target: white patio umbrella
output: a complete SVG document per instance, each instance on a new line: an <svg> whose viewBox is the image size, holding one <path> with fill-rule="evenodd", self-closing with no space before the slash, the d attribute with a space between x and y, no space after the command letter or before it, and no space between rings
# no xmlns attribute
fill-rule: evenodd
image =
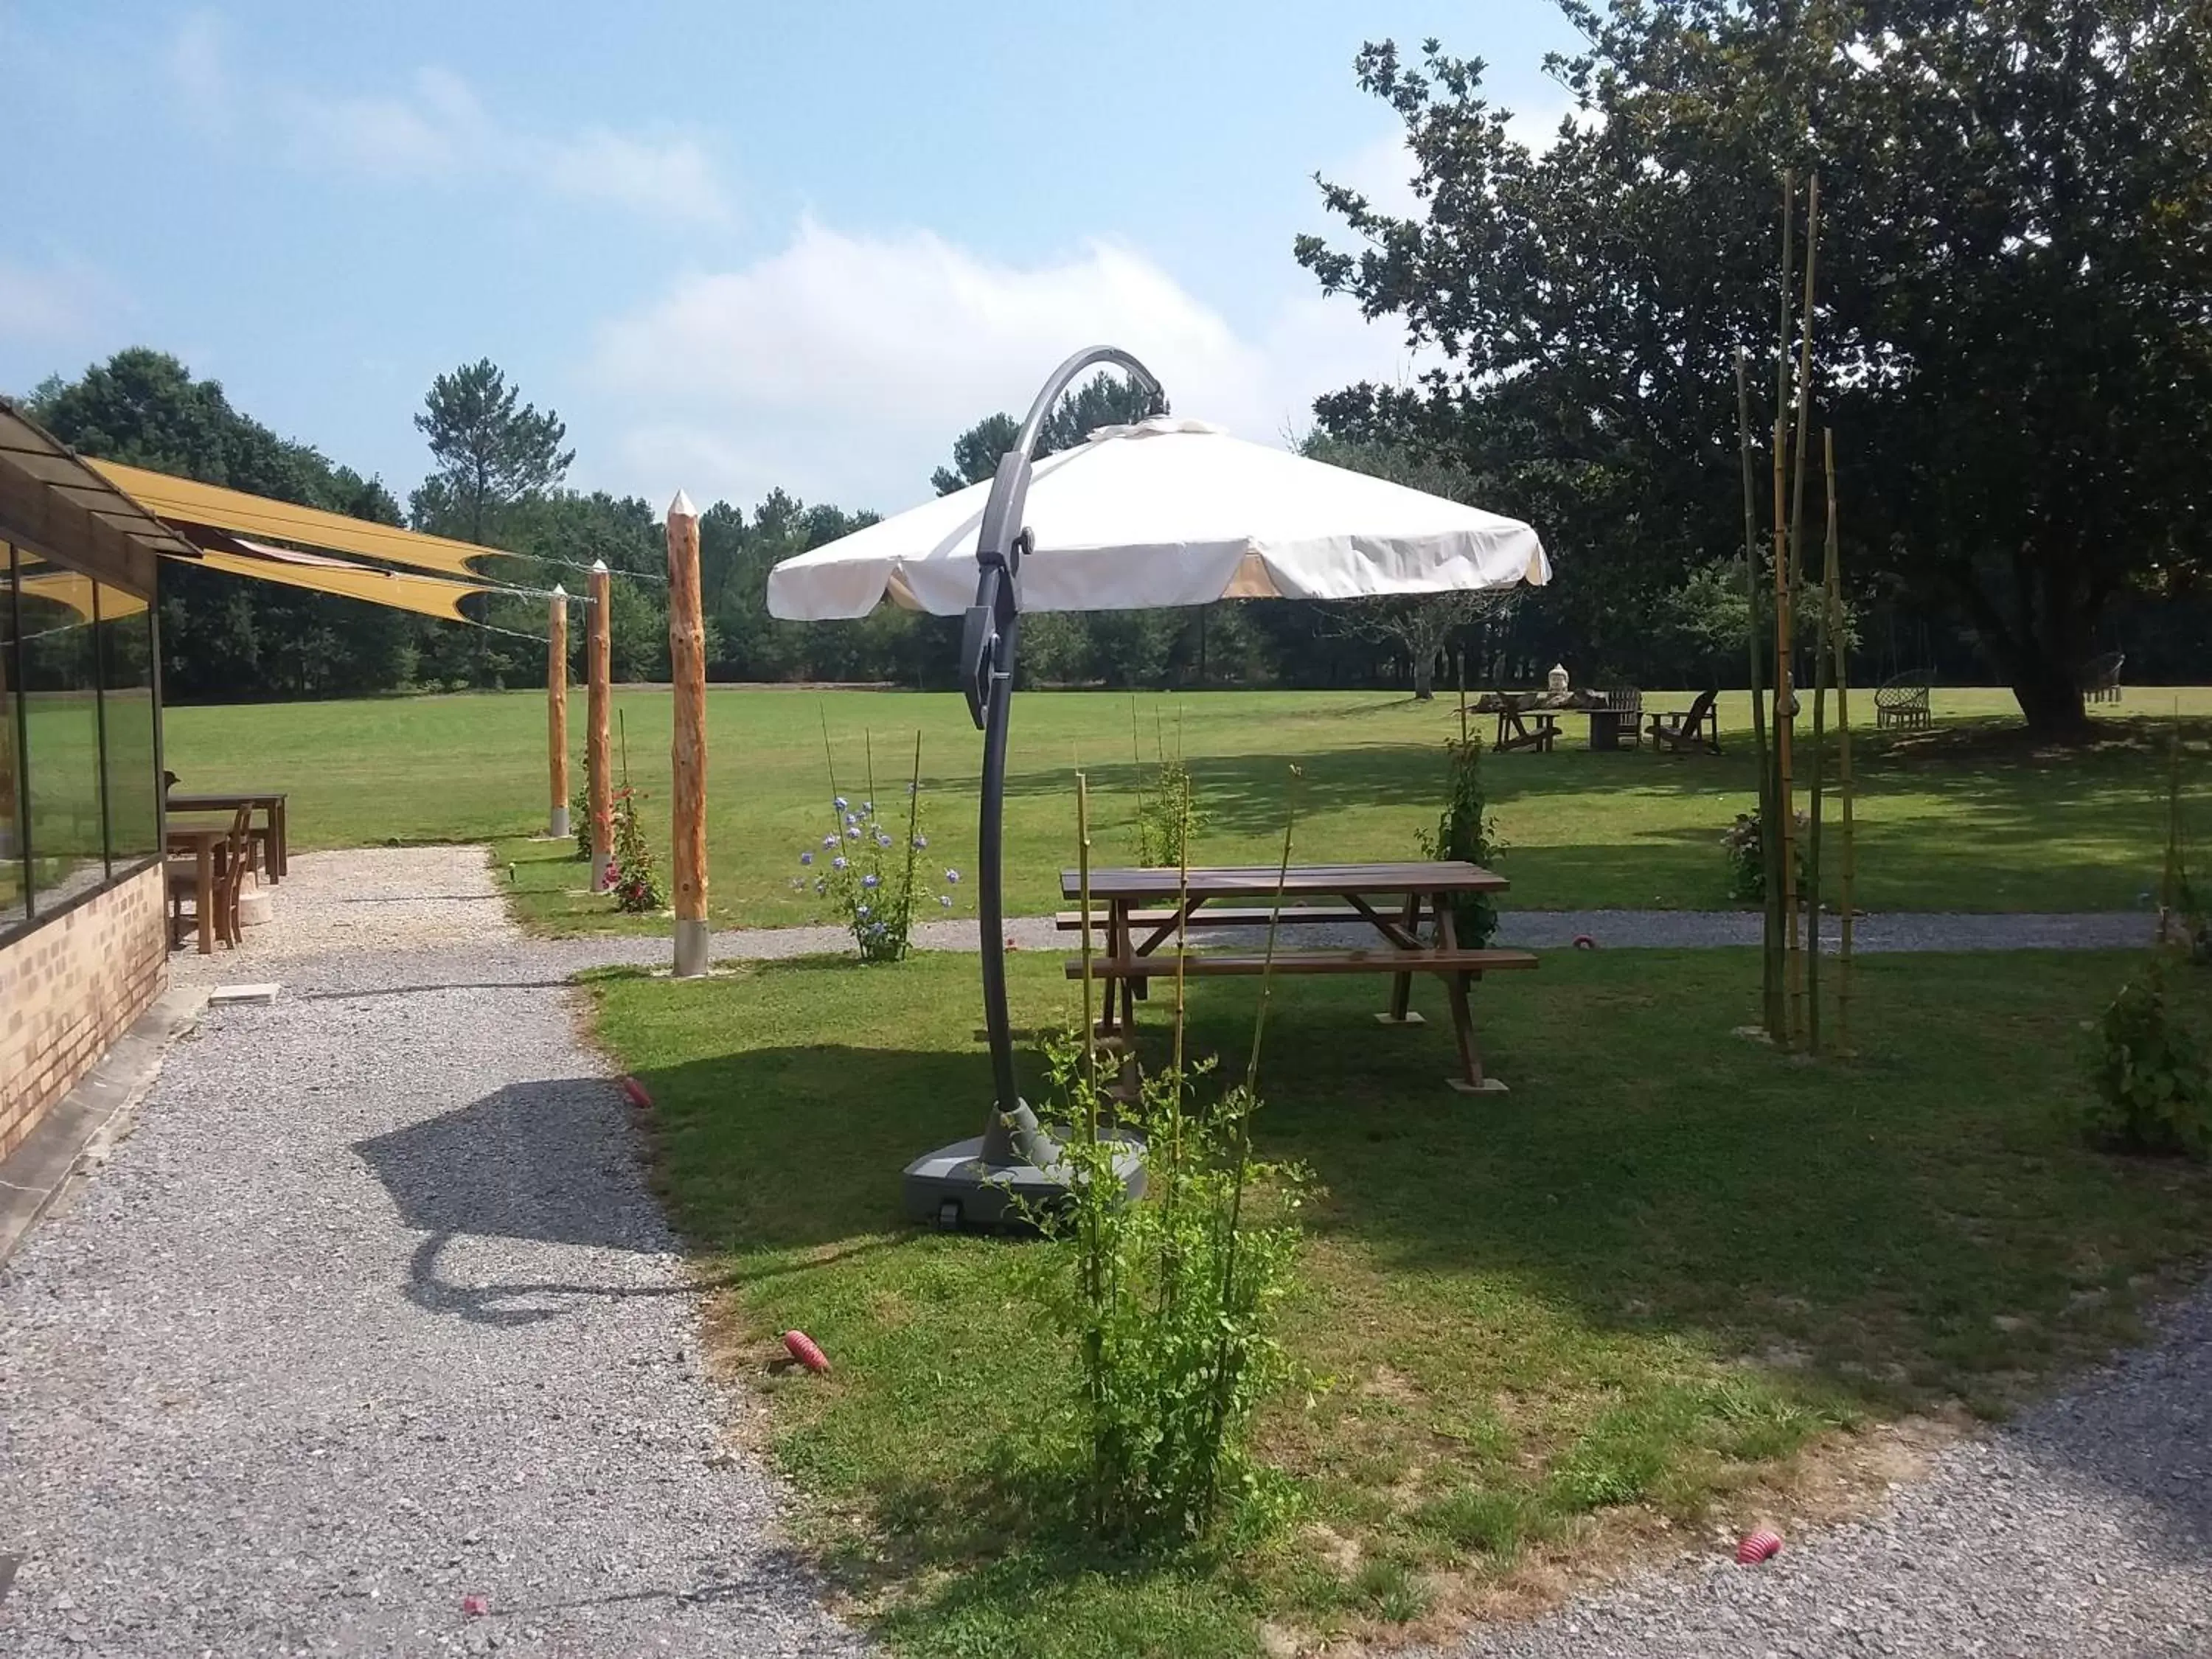
<svg viewBox="0 0 2212 1659"><path fill-rule="evenodd" d="M1022 611L1109 611L1202 605L1225 599L1346 599L1486 588L1548 580L1549 566L1537 534L1528 525L1372 477L1232 437L1214 426L1164 417L1095 431L1085 443L1034 464L1024 521L1035 542L1018 577ZM936 615L963 614L974 601L977 538L994 483L981 483L777 564L769 574L768 607L777 618L817 621L865 617L883 601Z"/></svg>
<svg viewBox="0 0 2212 1659"><path fill-rule="evenodd" d="M962 672L972 715L986 734L978 846L979 927L996 1098L983 1136L939 1149L907 1169L905 1201L914 1218L951 1225L996 1224L1016 1197L1039 1202L1064 1189L1056 1148L1016 1091L1006 997L1000 854L1006 726L1019 616L1024 611L1118 610L1197 605L1224 599L1275 598L1334 600L1495 588L1549 580L1549 564L1537 533L1528 525L1374 477L1235 438L1201 422L1169 419L1160 383L1127 353L1102 346L1071 356L1047 383L994 479L938 499L773 567L767 584L770 614L789 621L858 618L884 601L937 615L965 614ZM1101 362L1121 365L1152 394L1158 415L1133 425L1102 428L1082 445L1031 463L1042 422L1079 374ZM1142 1185L1134 1143L1123 1173L1133 1192Z"/></svg>

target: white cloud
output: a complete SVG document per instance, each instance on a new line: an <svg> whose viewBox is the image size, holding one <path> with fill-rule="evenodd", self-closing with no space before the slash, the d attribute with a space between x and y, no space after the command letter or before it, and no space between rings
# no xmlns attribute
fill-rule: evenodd
<svg viewBox="0 0 2212 1659"><path fill-rule="evenodd" d="M493 126L465 83L448 71L429 67L416 72L410 94L398 97L337 97L293 93L281 97L277 107L294 140L294 159L309 165L335 165L393 181L448 179L465 172L502 170L515 160L509 142Z"/></svg>
<svg viewBox="0 0 2212 1659"><path fill-rule="evenodd" d="M172 86L193 119L218 122L226 118L231 90L220 20L210 12L189 13L179 24L167 47L165 68Z"/></svg>
<svg viewBox="0 0 2212 1659"><path fill-rule="evenodd" d="M810 497L893 510L921 498L957 434L994 410L1022 414L1046 373L1073 349L1104 341L1131 350L1162 377L1176 409L1265 442L1308 425L1314 396L1362 378L1395 381L1411 369L1394 329L1367 325L1350 302L1306 295L1275 307L1259 327L1243 334L1137 250L1103 241L1034 265L994 262L924 230L884 237L849 235L808 219L783 250L735 271L692 275L600 331L590 369L598 400L617 423L622 484L658 500L680 485L700 499L753 500L777 483Z"/></svg>
<svg viewBox="0 0 2212 1659"><path fill-rule="evenodd" d="M708 152L695 140L677 135L624 133L596 126L562 135L535 134L507 125L488 109L463 76L434 65L418 70L402 90L392 94L347 95L286 90L272 101L295 163L356 173L380 181L453 185L489 180L518 185L558 198L593 202L678 222L720 223L731 216L727 192Z"/></svg>
<svg viewBox="0 0 2212 1659"><path fill-rule="evenodd" d="M1403 127L1395 125L1336 167L1322 169L1322 179L1362 193L1375 211L1391 217L1411 218L1425 216L1425 205L1413 191L1412 182L1419 166L1407 144Z"/></svg>
<svg viewBox="0 0 2212 1659"><path fill-rule="evenodd" d="M40 267L0 255L0 338L44 345L69 346L92 339L107 321L126 307L122 295L108 276L80 259L64 258Z"/></svg>

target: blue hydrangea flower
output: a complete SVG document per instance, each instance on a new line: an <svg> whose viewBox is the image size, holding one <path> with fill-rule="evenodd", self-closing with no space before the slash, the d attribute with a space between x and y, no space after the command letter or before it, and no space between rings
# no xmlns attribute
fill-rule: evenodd
<svg viewBox="0 0 2212 1659"><path fill-rule="evenodd" d="M917 835L915 839L914 845L917 850L927 850L929 843L926 835Z"/></svg>
<svg viewBox="0 0 2212 1659"><path fill-rule="evenodd" d="M832 860L832 867L838 871L843 871L848 867L848 861L844 856L841 855Z"/></svg>
<svg viewBox="0 0 2212 1659"><path fill-rule="evenodd" d="M841 795L835 798L834 807L838 812L842 812L848 810L849 803L847 799Z"/></svg>
<svg viewBox="0 0 2212 1659"><path fill-rule="evenodd" d="M878 846L884 848L890 848L894 844L894 839L888 832L878 831L876 838Z"/></svg>
<svg viewBox="0 0 2212 1659"><path fill-rule="evenodd" d="M826 848L835 848L839 843L839 837L834 835L823 836L823 845Z"/></svg>
<svg viewBox="0 0 2212 1659"><path fill-rule="evenodd" d="M956 885L961 881L960 872L956 869L948 868L945 873L945 878L949 884Z"/></svg>
<svg viewBox="0 0 2212 1659"><path fill-rule="evenodd" d="M860 837L860 830L856 826L848 827L846 832L847 839L856 841Z"/></svg>
<svg viewBox="0 0 2212 1659"><path fill-rule="evenodd" d="M873 872L863 877L863 887L871 890L874 889L879 885L880 877Z"/></svg>
<svg viewBox="0 0 2212 1659"><path fill-rule="evenodd" d="M799 861L802 866L809 866L812 864L814 856L812 851L805 851L799 856Z"/></svg>
<svg viewBox="0 0 2212 1659"><path fill-rule="evenodd" d="M950 908L953 902L950 895L940 895L939 901L942 908Z"/></svg>

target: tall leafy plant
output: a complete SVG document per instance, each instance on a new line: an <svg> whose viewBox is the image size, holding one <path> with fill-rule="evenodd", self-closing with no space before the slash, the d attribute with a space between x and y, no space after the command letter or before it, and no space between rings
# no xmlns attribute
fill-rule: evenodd
<svg viewBox="0 0 2212 1659"><path fill-rule="evenodd" d="M1094 1032L1091 941L1086 929L1084 954L1084 1036L1048 1051L1052 1082L1072 1128L1064 1152L1073 1190L1067 1204L1039 1219L1054 1244L1034 1280L1060 1328L1073 1340L1073 1369L1085 1522L1098 1534L1141 1543L1173 1543L1206 1534L1231 1506L1247 1510L1283 1490L1253 1458L1250 1442L1255 1413L1293 1374L1280 1338L1280 1309L1297 1283L1300 1209L1310 1189L1304 1170L1255 1157L1251 1128L1262 1103L1256 1085L1271 979L1264 974L1249 1058L1241 1082L1216 1090L1213 1062L1188 1056L1183 979L1176 975L1172 1057L1127 1103L1110 1100L1103 1084ZM1127 1201L1119 1171L1127 1141L1112 1132L1117 1112L1121 1128L1139 1130L1146 1143L1147 1192L1140 1201ZM1087 784L1079 776L1079 855L1087 911L1089 860Z"/></svg>
<svg viewBox="0 0 2212 1659"><path fill-rule="evenodd" d="M1481 770L1482 744L1480 738L1467 732L1462 714L1462 736L1446 744L1449 758L1446 802L1435 833L1416 832L1425 856L1433 860L1466 861L1487 867L1502 852L1494 818L1488 811ZM1495 904L1487 894L1461 893L1450 898L1457 940L1462 947L1479 948L1489 943L1498 924Z"/></svg>

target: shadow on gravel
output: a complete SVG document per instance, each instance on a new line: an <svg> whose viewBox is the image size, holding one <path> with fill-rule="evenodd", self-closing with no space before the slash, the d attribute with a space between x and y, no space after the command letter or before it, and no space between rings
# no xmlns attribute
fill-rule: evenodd
<svg viewBox="0 0 2212 1659"><path fill-rule="evenodd" d="M635 1163L638 1146L619 1096L606 1079L584 1077L508 1085L465 1107L356 1144L353 1147L386 1188L405 1227L428 1235L414 1254L404 1294L425 1309L476 1322L514 1326L559 1316L573 1298L670 1294L678 1287L528 1281L471 1285L441 1276L441 1256L457 1237L513 1239L619 1252L661 1254L672 1247L657 1211L625 1166Z"/></svg>

